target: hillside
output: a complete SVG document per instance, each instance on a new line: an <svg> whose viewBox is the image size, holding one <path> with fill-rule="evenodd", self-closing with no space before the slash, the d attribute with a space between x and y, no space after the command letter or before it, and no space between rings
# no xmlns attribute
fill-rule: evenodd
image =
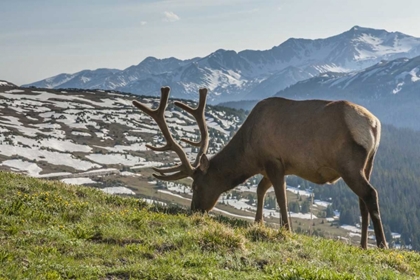
<svg viewBox="0 0 420 280"><path fill-rule="evenodd" d="M420 254L412 252L374 249L364 250L336 241L293 234L218 216L214 217L188 214L185 210L171 207L165 208L148 205L141 200L105 194L92 188L70 186L57 182L46 181L0 171L0 277L6 279L160 279L367 279L412 279L420 276Z"/></svg>
<svg viewBox="0 0 420 280"><path fill-rule="evenodd" d="M221 106L226 107L238 110L244 110L250 112L253 108L259 101L260 100L245 100L243 101L236 101L226 102L222 102L217 105Z"/></svg>
<svg viewBox="0 0 420 280"><path fill-rule="evenodd" d="M199 87L206 87L210 89L209 102L214 103L243 100L259 100L273 95L277 92L295 83L329 71L340 72L358 71L384 60L390 60L403 57L411 58L420 55L420 39L398 32L355 26L340 34L326 38L313 40L297 38L291 38L280 44L268 50L246 50L238 52L230 50L219 49L205 57L182 60L171 57L162 59L151 57L146 58L137 65L131 66L123 70L107 69L85 70L72 74L61 74L36 82L26 85L44 88L74 88L115 90L146 95L156 95L162 85L170 86L174 91L174 97L186 99L193 99Z"/></svg>
<svg viewBox="0 0 420 280"><path fill-rule="evenodd" d="M10 160L1 164L19 170L20 166L27 171L27 165L31 165L31 176L62 176L88 171L95 171L124 166L134 170L174 161L170 154L161 154L157 156L146 149L145 144L151 142L158 145L163 143L163 139L157 127L150 118L142 114L130 104L135 99L153 106L158 101L154 98L142 97L112 92L71 90L61 91L32 89L0 86L0 128L2 133L0 137L0 159L10 158ZM210 134L214 138L209 150L210 154L216 152L230 136L244 118L243 114L226 113L227 108L223 110L210 107L206 113ZM195 139L198 127L187 113L170 104L166 117L176 139L183 137ZM187 148L192 157L195 152ZM185 102L191 105L191 100Z"/></svg>
<svg viewBox="0 0 420 280"><path fill-rule="evenodd" d="M162 146L163 140L155 124L131 105L131 101L135 98L156 107L156 98L101 91L29 89L10 86L0 88L0 97L2 109L0 113L0 170L19 172L32 176L53 179L68 183L88 185L110 193L119 193L139 196L166 204L173 203L187 207L191 204L191 180L169 183L154 180L150 166L165 165L178 161L173 153L153 153L145 148L146 143ZM404 245L419 251L420 238L419 231L420 216L413 211L418 203L414 198L420 195L417 191L420 179L417 163L419 159L417 142L420 136L412 131L393 128L383 125L383 137L373 176L381 179L377 186L387 232L394 232L395 239L387 239L397 246L401 245L399 235L404 241ZM294 180L288 179L288 196L294 229L334 238L339 236L357 244L360 237L360 229L354 226L358 224L357 200L345 185L337 187L326 186L319 189L313 184ZM213 212L252 221L255 214L256 185L260 179L257 175L230 192L223 194ZM210 155L218 151L230 138L246 117L245 112L222 107L208 106L206 116L210 133ZM188 115L172 106L172 98L167 113L167 119L175 138L185 137L196 138L198 128ZM265 203L264 218L269 223L278 224L279 216L273 190L270 189ZM340 211L352 210L353 219L340 223ZM195 150L185 145L186 150L193 159ZM314 204L309 203L309 198L314 191L316 196ZM327 216L332 204L336 211L334 215ZM394 196L396 186L400 186L397 201Z"/></svg>
<svg viewBox="0 0 420 280"><path fill-rule="evenodd" d="M75 184L82 184L98 188L110 193L118 193L141 196L151 200L189 206L191 197L190 180L184 180L174 183L156 181L152 176L151 166L172 164L179 159L172 153L154 153L145 148L147 142L158 146L164 143L156 124L131 105L131 101L135 98L151 106L156 106L156 98L101 91L65 90L39 90L31 88L0 87L0 101L4 104L0 116L0 170L19 172L35 177L47 178ZM246 117L244 112L221 107L207 106L206 115L210 136L209 156L220 150ZM215 212L248 220L254 220L256 202L252 201L259 178L252 178L231 192L221 196ZM198 127L186 113L173 106L171 100L166 115L168 123L175 138L185 137L196 138ZM316 221L317 226L312 229L329 236L331 231L328 224L323 222L322 216L327 203L321 202L317 208L313 207L313 214L296 212L291 213L292 220L298 224L308 224ZM273 191L269 190L268 206L264 210L265 219L269 222L277 224L279 217L273 197ZM357 236L350 236L348 231L340 228L333 231L332 236L341 236L357 243ZM290 188L289 196L291 201L297 200L295 192L301 193L303 197L311 195L307 191ZM195 156L195 150L183 145L191 158Z"/></svg>

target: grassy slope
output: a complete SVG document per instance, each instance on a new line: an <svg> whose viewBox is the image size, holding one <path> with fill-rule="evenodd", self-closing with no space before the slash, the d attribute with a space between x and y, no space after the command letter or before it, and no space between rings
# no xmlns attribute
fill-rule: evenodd
<svg viewBox="0 0 420 280"><path fill-rule="evenodd" d="M370 278L387 279L420 277L420 255L416 253L374 249L364 250L336 241L288 233L225 218L196 215L188 215L185 211L173 208L159 209L151 207L136 199L107 195L95 189L83 187L72 187L61 183L44 181L9 173L0 172L0 279L64 279L68 278L95 279L262 279L353 279Z"/></svg>

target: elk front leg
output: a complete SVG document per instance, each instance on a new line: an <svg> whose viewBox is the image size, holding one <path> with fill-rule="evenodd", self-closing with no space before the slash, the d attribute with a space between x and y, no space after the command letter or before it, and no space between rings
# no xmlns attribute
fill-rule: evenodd
<svg viewBox="0 0 420 280"><path fill-rule="evenodd" d="M257 210L255 220L255 222L263 222L263 214L264 200L267 190L271 187L271 183L269 179L267 177L263 177L261 181L259 183L257 189Z"/></svg>
<svg viewBox="0 0 420 280"><path fill-rule="evenodd" d="M290 224L288 215L287 204L286 186L284 178L284 170L283 166L281 162L271 162L266 165L266 172L269 179L272 182L277 200L280 209L281 217L280 222L280 226L285 228L286 230L290 230Z"/></svg>

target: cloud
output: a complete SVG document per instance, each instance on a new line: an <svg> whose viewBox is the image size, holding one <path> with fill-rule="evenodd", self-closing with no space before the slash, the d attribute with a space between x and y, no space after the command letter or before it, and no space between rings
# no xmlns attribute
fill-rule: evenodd
<svg viewBox="0 0 420 280"><path fill-rule="evenodd" d="M180 17L173 12L167 11L165 11L164 14L165 18L163 20L167 22L174 22L180 20Z"/></svg>
<svg viewBox="0 0 420 280"><path fill-rule="evenodd" d="M145 21L141 21L140 24L142 26L146 25L148 23Z"/></svg>

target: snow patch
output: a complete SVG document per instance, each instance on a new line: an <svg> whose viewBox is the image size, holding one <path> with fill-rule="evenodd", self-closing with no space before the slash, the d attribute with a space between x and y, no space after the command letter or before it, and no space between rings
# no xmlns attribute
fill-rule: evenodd
<svg viewBox="0 0 420 280"><path fill-rule="evenodd" d="M98 183L89 178L82 177L78 178L69 178L61 179L61 181L67 184L76 185L78 185L93 184Z"/></svg>
<svg viewBox="0 0 420 280"><path fill-rule="evenodd" d="M101 191L102 191L109 194L120 194L135 195L135 192L125 187L117 186L119 187L109 187L101 189Z"/></svg>
<svg viewBox="0 0 420 280"><path fill-rule="evenodd" d="M38 176L42 169L35 163L30 162L19 159L12 159L14 160L9 160L3 161L1 165L7 166L11 167L11 168L21 172L24 172L30 176Z"/></svg>
<svg viewBox="0 0 420 280"><path fill-rule="evenodd" d="M396 94L401 91L402 87L404 84L404 82L399 82L401 83L398 83L396 87L393 91L393 94Z"/></svg>

